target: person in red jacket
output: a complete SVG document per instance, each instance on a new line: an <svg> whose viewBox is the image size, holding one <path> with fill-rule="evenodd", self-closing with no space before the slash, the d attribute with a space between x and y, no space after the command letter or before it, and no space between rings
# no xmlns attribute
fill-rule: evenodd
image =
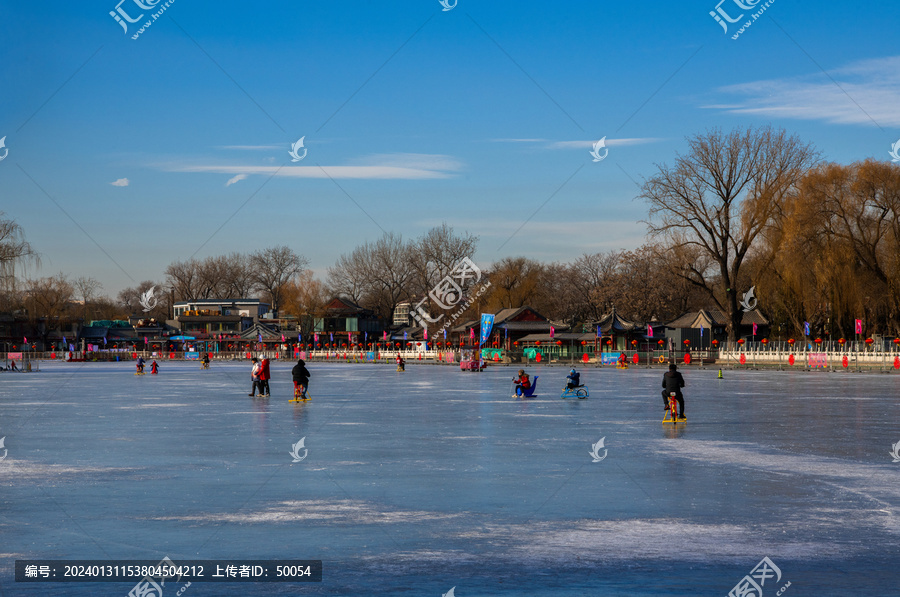
<svg viewBox="0 0 900 597"><path fill-rule="evenodd" d="M264 357L261 362L259 375L260 391L261 395L268 398L270 394L269 381L270 377L269 360Z"/></svg>
<svg viewBox="0 0 900 597"><path fill-rule="evenodd" d="M522 396L524 392L531 387L531 383L528 374L523 370L518 370L518 378L514 379L516 386L516 396Z"/></svg>

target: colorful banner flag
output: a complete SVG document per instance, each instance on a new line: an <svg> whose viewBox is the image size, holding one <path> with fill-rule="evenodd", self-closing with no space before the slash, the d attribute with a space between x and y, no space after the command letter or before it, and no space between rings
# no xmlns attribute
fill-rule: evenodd
<svg viewBox="0 0 900 597"><path fill-rule="evenodd" d="M550 329L550 337L551 339L554 338L555 333L555 329L551 324Z"/></svg>
<svg viewBox="0 0 900 597"><path fill-rule="evenodd" d="M319 342L319 336L317 332L315 333L314 334L314 342L317 343Z"/></svg>
<svg viewBox="0 0 900 597"><path fill-rule="evenodd" d="M105 347L107 344L107 340L105 336L103 338L103 343Z"/></svg>
<svg viewBox="0 0 900 597"><path fill-rule="evenodd" d="M147 335L146 337L145 335L144 340L145 345L149 344L149 341Z"/></svg>
<svg viewBox="0 0 900 597"><path fill-rule="evenodd" d="M598 324L596 332L596 336L597 338L601 338L601 328Z"/></svg>
<svg viewBox="0 0 900 597"><path fill-rule="evenodd" d="M481 314L480 335L480 344L483 345L488 341L493 327L495 315L493 314Z"/></svg>
<svg viewBox="0 0 900 597"><path fill-rule="evenodd" d="M383 340L387 340L387 330L383 331Z"/></svg>
<svg viewBox="0 0 900 597"><path fill-rule="evenodd" d="M285 338L284 334L281 334L281 339L282 343L285 342Z"/></svg>
<svg viewBox="0 0 900 597"><path fill-rule="evenodd" d="M858 334L862 334L862 320L860 319L856 319L855 322L855 333Z"/></svg>
<svg viewBox="0 0 900 597"><path fill-rule="evenodd" d="M407 340L407 333L405 330L403 336L404 341Z"/></svg>
<svg viewBox="0 0 900 597"><path fill-rule="evenodd" d="M427 328L424 328L424 340L428 341L428 332ZM427 343L426 344L427 346Z"/></svg>
<svg viewBox="0 0 900 597"><path fill-rule="evenodd" d="M703 336L704 328L702 324L700 327L700 337L702 338Z"/></svg>
<svg viewBox="0 0 900 597"><path fill-rule="evenodd" d="M474 332L474 328L470 328L470 333L469 335L470 339L474 339L475 335Z"/></svg>
<svg viewBox="0 0 900 597"><path fill-rule="evenodd" d="M808 322L804 322L804 334L805 336L809 336L810 334L810 326Z"/></svg>
<svg viewBox="0 0 900 597"><path fill-rule="evenodd" d="M647 326L647 336L651 338L654 336L652 327L649 323Z"/></svg>
<svg viewBox="0 0 900 597"><path fill-rule="evenodd" d="M757 323L754 322L752 325L752 335L757 335Z"/></svg>
<svg viewBox="0 0 900 597"><path fill-rule="evenodd" d="M443 337L445 341L447 337L447 331L445 327L443 330Z"/></svg>
<svg viewBox="0 0 900 597"><path fill-rule="evenodd" d="M262 343L263 340L262 339L261 332L259 332L258 335L258 342Z"/></svg>
<svg viewBox="0 0 900 597"><path fill-rule="evenodd" d="M24 337L23 335L23 342L24 344L28 344L27 337Z"/></svg>
<svg viewBox="0 0 900 597"><path fill-rule="evenodd" d="M333 344L334 340L333 334L331 331L329 334L330 338L330 342L332 342Z"/></svg>

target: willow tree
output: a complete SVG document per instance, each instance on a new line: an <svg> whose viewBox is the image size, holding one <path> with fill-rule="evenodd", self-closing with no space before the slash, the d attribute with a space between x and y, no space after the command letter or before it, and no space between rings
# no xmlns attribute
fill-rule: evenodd
<svg viewBox="0 0 900 597"><path fill-rule="evenodd" d="M813 147L779 129L765 128L736 129L728 133L715 129L688 139L688 152L677 156L673 166L661 165L658 172L643 184L641 196L649 203L649 233L663 242L679 260L673 267L675 273L706 292L710 298L728 317L728 338L736 339L742 317L737 285L743 282L744 264L764 230L781 212L782 204L800 177L818 161L818 154Z"/></svg>

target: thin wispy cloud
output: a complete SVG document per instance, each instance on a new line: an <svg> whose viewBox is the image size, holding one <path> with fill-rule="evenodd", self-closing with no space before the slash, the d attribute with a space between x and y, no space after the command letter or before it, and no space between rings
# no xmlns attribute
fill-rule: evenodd
<svg viewBox="0 0 900 597"><path fill-rule="evenodd" d="M235 145L219 146L218 149L233 150L256 151L268 151L282 149L287 146L288 148L290 144L283 144L279 145L275 144L276 145Z"/></svg>
<svg viewBox="0 0 900 597"><path fill-rule="evenodd" d="M703 108L723 110L730 113L761 115L767 118L785 118L822 121L835 124L862 124L872 126L900 126L900 56L854 62L825 74L820 72L797 77L763 80L728 86L718 89L724 94L741 97L737 102L730 98L720 103L704 105Z"/></svg>
<svg viewBox="0 0 900 597"><path fill-rule="evenodd" d="M120 178L113 182L109 183L110 185L118 187L125 187L129 186L130 182L128 178Z"/></svg>
<svg viewBox="0 0 900 597"><path fill-rule="evenodd" d="M493 139L492 142L509 143L525 143L534 145L544 149L548 149L555 150L592 148L597 139L589 140L575 140L553 141L546 139L531 139L524 138L520 139ZM606 138L606 146L611 147L636 145L654 143L666 140L662 138Z"/></svg>
<svg viewBox="0 0 900 597"><path fill-rule="evenodd" d="M450 156L442 155L397 153L399 154L378 154L357 158L346 165L330 165L276 166L229 164L171 164L162 166L162 170L178 172L234 174L230 182L244 179L248 176L255 174L288 178L312 178L388 180L392 179L411 180L449 178L462 167L461 163Z"/></svg>
<svg viewBox="0 0 900 597"><path fill-rule="evenodd" d="M227 187L238 182L247 178L249 176L246 174L239 174L235 176L228 180L225 186Z"/></svg>
<svg viewBox="0 0 900 597"><path fill-rule="evenodd" d="M662 138L606 138L605 144L609 147L629 146L654 143L666 140ZM586 148L590 150L597 139L593 140L583 140L563 141L553 142L548 145L548 149L581 149Z"/></svg>

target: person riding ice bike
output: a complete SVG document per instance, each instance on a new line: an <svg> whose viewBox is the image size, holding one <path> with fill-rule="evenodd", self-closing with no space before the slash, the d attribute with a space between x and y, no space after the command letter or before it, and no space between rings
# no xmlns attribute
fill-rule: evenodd
<svg viewBox="0 0 900 597"><path fill-rule="evenodd" d="M669 365L669 370L663 375L662 386L664 389L662 395L664 402L664 410L670 410L669 400L674 392L674 399L678 402L679 408L678 418L685 418L684 411L684 400L680 389L686 386L683 376L677 371L677 367L674 363Z"/></svg>
<svg viewBox="0 0 900 597"><path fill-rule="evenodd" d="M569 375L567 377L567 383L566 390L572 390L576 388L581 387L580 380L580 373L577 372L575 368L572 368Z"/></svg>

